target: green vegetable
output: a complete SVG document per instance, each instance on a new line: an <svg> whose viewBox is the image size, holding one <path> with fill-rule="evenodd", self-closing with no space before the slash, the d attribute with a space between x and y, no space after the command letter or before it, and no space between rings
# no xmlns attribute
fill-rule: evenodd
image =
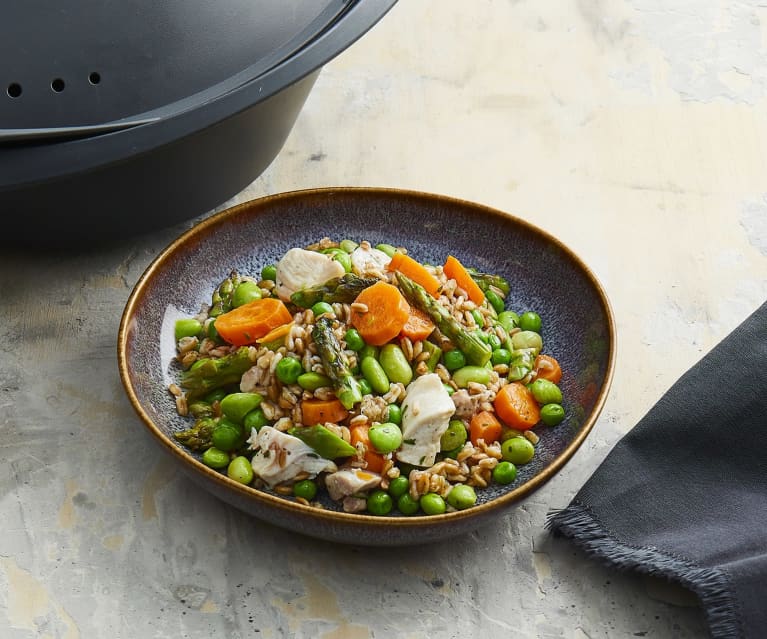
<svg viewBox="0 0 767 639"><path fill-rule="evenodd" d="M470 275L487 296L491 286L493 286L502 292L504 297L510 293L510 284L502 277L497 275L474 271L470 271Z"/></svg>
<svg viewBox="0 0 767 639"><path fill-rule="evenodd" d="M375 490L367 499L367 511L374 515L386 515L393 509L393 502L391 496L386 492L382 490Z"/></svg>
<svg viewBox="0 0 767 639"><path fill-rule="evenodd" d="M492 356L491 361L493 365L497 365L508 364L511 360L511 355L510 351L504 348L499 348L494 350Z"/></svg>
<svg viewBox="0 0 767 639"><path fill-rule="evenodd" d="M425 360L426 367L429 372L434 372L437 365L442 355L442 351L437 345L427 341L423 341L423 352L429 353L429 357Z"/></svg>
<svg viewBox="0 0 767 639"><path fill-rule="evenodd" d="M238 284L233 293L232 298L232 307L235 308L258 299L262 298L261 290L257 283L251 280L244 280Z"/></svg>
<svg viewBox="0 0 767 639"><path fill-rule="evenodd" d="M185 319L180 319L175 322L174 334L176 342L185 337L191 337L198 336L202 331L202 325L198 320L191 318L183 318Z"/></svg>
<svg viewBox="0 0 767 639"><path fill-rule="evenodd" d="M261 276L262 280L267 280L276 281L276 265L271 264L263 267L261 272Z"/></svg>
<svg viewBox="0 0 767 639"><path fill-rule="evenodd" d="M389 391L390 386L388 377L378 361L371 357L365 357L361 362L361 370L363 375L370 385L373 391L383 394Z"/></svg>
<svg viewBox="0 0 767 639"><path fill-rule="evenodd" d="M357 403L361 401L362 397L358 383L351 372L348 359L332 329L332 320L326 316L318 317L311 332L324 368L328 375L332 379L337 398L348 411Z"/></svg>
<svg viewBox="0 0 767 639"><path fill-rule="evenodd" d="M222 281L214 291L212 295L212 302L211 307L208 313L210 317L216 317L233 309L233 295L236 288L242 280L240 276L236 271L232 271L228 277Z"/></svg>
<svg viewBox="0 0 767 639"><path fill-rule="evenodd" d="M495 482L502 485L512 483L515 479L517 474L517 470L513 463L506 461L502 461L496 465L492 472L492 477Z"/></svg>
<svg viewBox="0 0 767 639"><path fill-rule="evenodd" d="M491 371L483 366L465 366L453 372L452 377L453 381L461 388L467 388L470 382L486 385L490 382L491 375Z"/></svg>
<svg viewBox="0 0 767 639"><path fill-rule="evenodd" d="M373 390L369 382L364 378L359 379L358 382L360 387L360 391L363 396L372 394Z"/></svg>
<svg viewBox="0 0 767 639"><path fill-rule="evenodd" d="M357 450L352 446L341 438L320 424L312 426L304 427L294 427L288 430L289 434L298 438L314 450L322 457L326 459L335 459L341 457L348 457L356 454Z"/></svg>
<svg viewBox="0 0 767 639"><path fill-rule="evenodd" d="M487 343L491 348L494 351L500 348L502 344L501 340L498 336L494 334L490 334L487 339Z"/></svg>
<svg viewBox="0 0 767 639"><path fill-rule="evenodd" d="M398 449L402 443L402 432L396 424L388 422L383 423L374 423L369 429L368 436L373 447L378 453L385 454L392 452Z"/></svg>
<svg viewBox="0 0 767 639"><path fill-rule="evenodd" d="M395 344L387 344L382 347L379 357L379 362L389 381L393 383L402 383L406 385L412 380L413 374L411 367L401 348Z"/></svg>
<svg viewBox="0 0 767 639"><path fill-rule="evenodd" d="M473 365L482 366L491 359L491 349L475 336L464 329L452 316L449 311L428 294L425 289L414 282L409 278L398 272L396 276L401 290L407 301L427 314L443 334L457 347L463 352L468 363Z"/></svg>
<svg viewBox="0 0 767 639"><path fill-rule="evenodd" d="M472 309L470 313L476 324L480 329L484 328L484 321L483 317L481 313L478 309Z"/></svg>
<svg viewBox="0 0 767 639"><path fill-rule="evenodd" d="M555 403L551 403L544 405L541 409L541 421L548 426L554 426L560 423L565 417L565 412L561 404Z"/></svg>
<svg viewBox="0 0 767 639"><path fill-rule="evenodd" d="M409 488L409 481L407 477L400 475L390 481L388 491L393 498L397 499L408 492Z"/></svg>
<svg viewBox="0 0 767 639"><path fill-rule="evenodd" d="M519 317L516 312L510 311L504 311L499 314L497 320L500 325L508 332L519 326Z"/></svg>
<svg viewBox="0 0 767 639"><path fill-rule="evenodd" d="M379 348L373 345L365 344L362 349L358 353L358 357L359 361L367 357L372 357L377 360L379 352Z"/></svg>
<svg viewBox="0 0 767 639"><path fill-rule="evenodd" d="M561 404L562 400L562 395L561 391L557 385L550 381L542 378L537 378L529 387L531 392L536 401L541 405L554 404Z"/></svg>
<svg viewBox="0 0 767 639"><path fill-rule="evenodd" d="M310 501L315 498L318 491L317 483L309 479L307 479L295 483L293 486L293 495Z"/></svg>
<svg viewBox="0 0 767 639"><path fill-rule="evenodd" d="M455 389L451 386L448 384L443 384L443 386L448 394L448 395L452 395L455 393Z"/></svg>
<svg viewBox="0 0 767 639"><path fill-rule="evenodd" d="M248 347L243 347L218 359L207 359L198 360L199 365L181 373L180 386L186 390L187 401L192 402L203 397L211 391L222 387L239 383L242 376L253 364L250 358L250 351Z"/></svg>
<svg viewBox="0 0 767 639"><path fill-rule="evenodd" d="M332 387L333 383L329 377L315 372L302 373L297 378L297 382L301 388L305 390L314 391L319 388Z"/></svg>
<svg viewBox="0 0 767 639"><path fill-rule="evenodd" d="M527 376L532 370L534 364L536 353L533 349L514 350L511 355L511 360L509 363L509 371L507 375L509 381L517 381Z"/></svg>
<svg viewBox="0 0 767 639"><path fill-rule="evenodd" d="M225 342L220 336L215 326L215 318L209 318L204 329L204 333L208 335L206 336L217 344L224 344Z"/></svg>
<svg viewBox="0 0 767 639"><path fill-rule="evenodd" d="M205 450L212 445L211 436L217 424L217 420L210 418L202 418L197 420L191 428L183 431L174 433L174 438L189 448L190 450L197 451Z"/></svg>
<svg viewBox="0 0 767 639"><path fill-rule="evenodd" d="M397 507L400 512L405 515L414 515L419 509L419 501L414 499L410 496L409 492L406 492L400 496L397 501Z"/></svg>
<svg viewBox="0 0 767 639"><path fill-rule="evenodd" d="M191 414L197 419L205 417L213 417L214 413L213 408L210 404L204 401L199 401L193 403L189 405L188 409L190 414Z"/></svg>
<svg viewBox="0 0 767 639"><path fill-rule="evenodd" d="M388 406L386 419L391 423L398 425L400 425L402 420L402 411L401 407L397 404L389 404Z"/></svg>
<svg viewBox="0 0 767 639"><path fill-rule="evenodd" d="M257 408L246 414L243 424L246 430L249 434L254 427L257 431L270 422L261 408Z"/></svg>
<svg viewBox="0 0 767 639"><path fill-rule="evenodd" d="M522 314L519 318L519 327L524 331L532 331L538 333L540 333L542 321L540 317L536 312L528 311Z"/></svg>
<svg viewBox="0 0 767 639"><path fill-rule="evenodd" d="M340 242L339 247L346 252L350 254L359 246L356 242L348 239L345 239Z"/></svg>
<svg viewBox="0 0 767 639"><path fill-rule="evenodd" d="M202 462L209 467L216 469L220 469L228 466L230 459L229 454L214 447L210 447L202 454Z"/></svg>
<svg viewBox="0 0 767 639"><path fill-rule="evenodd" d="M530 441L523 437L512 437L501 444L501 449L503 460L510 462L516 465L522 465L531 461L534 455L534 446Z"/></svg>
<svg viewBox="0 0 767 639"><path fill-rule="evenodd" d="M347 273L339 278L333 278L321 285L299 291L291 295L291 301L297 306L304 308L310 308L318 302L335 303L350 303L354 301L361 291L379 281L377 278L363 278L352 273Z"/></svg>
<svg viewBox="0 0 767 639"><path fill-rule="evenodd" d="M391 258L397 251L396 247L390 244L381 243L376 245L375 248L381 251Z"/></svg>
<svg viewBox="0 0 767 639"><path fill-rule="evenodd" d="M225 452L233 451L241 445L244 433L244 429L238 424L225 418L221 418L212 433L211 439L213 446Z"/></svg>
<svg viewBox="0 0 767 639"><path fill-rule="evenodd" d="M205 395L203 401L211 405L217 402L221 402L228 392L225 388L218 388ZM202 363L204 360L199 360L198 363Z"/></svg>
<svg viewBox="0 0 767 639"><path fill-rule="evenodd" d="M427 493L420 497L419 504L424 513L428 515L434 515L443 514L446 510L446 505L444 500L438 493Z"/></svg>
<svg viewBox="0 0 767 639"><path fill-rule="evenodd" d="M351 328L346 331L344 336L344 340L346 343L347 349L357 352L361 351L365 346L365 342L356 329Z"/></svg>
<svg viewBox="0 0 767 639"><path fill-rule="evenodd" d="M488 302L495 312L501 314L504 310L505 304L504 299L491 289L487 288L489 289L485 291L485 296Z"/></svg>
<svg viewBox="0 0 767 639"><path fill-rule="evenodd" d="M534 349L536 356L542 348L542 340L540 335L536 332L527 330L523 330L514 334L511 338L512 345L515 350L526 349Z"/></svg>
<svg viewBox="0 0 767 639"><path fill-rule="evenodd" d="M303 372L303 367L300 361L294 357L289 356L287 357L283 357L278 363L275 369L275 374L280 381L285 384L295 384L298 378Z"/></svg>
<svg viewBox="0 0 767 639"><path fill-rule="evenodd" d="M458 510L462 510L471 507L476 503L477 499L476 493L472 487L464 484L458 484L451 489L447 496L447 503Z"/></svg>
<svg viewBox="0 0 767 639"><path fill-rule="evenodd" d="M263 399L261 395L257 393L233 393L225 396L221 401L221 411L227 418L241 425L247 414L258 407L261 403Z"/></svg>
<svg viewBox="0 0 767 639"><path fill-rule="evenodd" d="M343 266L345 272L348 273L352 270L352 266L349 253L338 247L322 250L323 253L331 255L333 260L336 261Z"/></svg>
<svg viewBox="0 0 767 639"><path fill-rule="evenodd" d="M457 448L463 447L467 438L467 430L465 424L460 419L452 419L449 423L448 427L443 434L440 440L440 451L451 451Z"/></svg>
<svg viewBox="0 0 767 639"><path fill-rule="evenodd" d="M333 308L329 303L325 302L316 302L311 308L312 311L315 317L319 317L320 315L327 314L335 315Z"/></svg>
<svg viewBox="0 0 767 639"><path fill-rule="evenodd" d="M246 485L250 484L253 481L254 475L253 469L250 461L247 457L239 456L233 459L229 464L227 471L227 475L233 480Z"/></svg>
<svg viewBox="0 0 767 639"><path fill-rule="evenodd" d="M443 353L442 358L443 364L447 369L449 371L454 371L466 365L466 359L461 350L455 349Z"/></svg>

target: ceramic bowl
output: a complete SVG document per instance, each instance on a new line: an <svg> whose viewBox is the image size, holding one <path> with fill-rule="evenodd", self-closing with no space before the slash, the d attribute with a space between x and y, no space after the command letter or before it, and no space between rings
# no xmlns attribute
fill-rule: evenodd
<svg viewBox="0 0 767 639"><path fill-rule="evenodd" d="M119 370L125 390L140 419L136 427L144 428L192 480L230 504L275 525L312 536L338 542L371 545L399 545L429 542L468 532L497 517L512 514L513 508L553 477L575 453L593 427L605 401L612 378L615 355L615 323L605 292L589 268L559 240L521 219L475 203L424 193L376 188L329 188L285 193L250 201L209 217L178 238L151 263L132 291L121 321L118 342ZM218 284L232 269L256 275L264 265L274 262L291 247L308 245L326 236L402 245L423 262L442 263L449 252L475 269L504 275L512 285L506 307L519 311L534 309L542 316L545 352L556 355L564 372L561 383L567 419L555 427L538 426L535 431L540 437L533 462L520 467L515 483L479 490L475 507L435 516L378 516L344 513L329 502L324 510L302 505L290 498L242 485L209 468L174 440L173 432L189 427L189 421L178 416L168 387L176 374L173 330L176 319L196 314Z"/></svg>

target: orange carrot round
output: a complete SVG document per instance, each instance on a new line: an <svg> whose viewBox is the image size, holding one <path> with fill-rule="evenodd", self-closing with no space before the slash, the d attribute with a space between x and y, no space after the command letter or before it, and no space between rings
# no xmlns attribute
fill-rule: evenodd
<svg viewBox="0 0 767 639"><path fill-rule="evenodd" d="M449 279L454 279L459 287L467 293L471 301L480 306L485 300L485 294L458 259L449 254L443 267L443 271Z"/></svg>
<svg viewBox="0 0 767 639"><path fill-rule="evenodd" d="M215 327L221 338L232 345L241 346L252 344L274 329L284 324L291 322L292 316L283 302L275 298L262 298L245 304L219 316L215 321Z"/></svg>
<svg viewBox="0 0 767 639"><path fill-rule="evenodd" d="M317 424L334 423L338 423L344 420L348 416L348 412L339 400L335 399L329 400L310 399L301 401L302 419L303 424L307 426L312 426Z"/></svg>
<svg viewBox="0 0 767 639"><path fill-rule="evenodd" d="M505 424L518 430L527 430L535 426L540 420L540 409L531 392L526 386L519 382L513 382L502 387L494 400L494 406L496 413Z"/></svg>
<svg viewBox="0 0 767 639"><path fill-rule="evenodd" d="M407 337L414 341L425 340L434 331L435 325L431 319L426 313L415 307L411 307L410 315L406 323L403 327L401 333L405 337Z"/></svg>
<svg viewBox="0 0 767 639"><path fill-rule="evenodd" d="M396 287L380 280L375 284L363 290L358 296L352 306L351 322L367 344L378 346L385 344L398 335L410 317L410 306Z"/></svg>
<svg viewBox="0 0 767 639"><path fill-rule="evenodd" d="M352 428L350 432L351 438L351 444L356 447L361 443L365 451L364 458L367 463L367 470L377 473L381 473L384 467L385 460L383 455L376 452L373 447L368 435L369 426L364 424Z"/></svg>
<svg viewBox="0 0 767 639"><path fill-rule="evenodd" d="M502 432L502 426L494 414L488 411L482 411L471 417L469 433L471 442L476 446L479 439L483 439L486 444L490 444L500 439Z"/></svg>
<svg viewBox="0 0 767 639"><path fill-rule="evenodd" d="M548 355L540 354L536 358L534 364L534 369L537 373L537 378L545 379L553 383L558 384L562 377L562 371L558 361L553 357Z"/></svg>
<svg viewBox="0 0 767 639"><path fill-rule="evenodd" d="M431 295L436 298L439 296L440 283L435 276L430 273L424 266L412 258L402 253L395 253L387 267L388 271L398 271L412 280L421 286Z"/></svg>

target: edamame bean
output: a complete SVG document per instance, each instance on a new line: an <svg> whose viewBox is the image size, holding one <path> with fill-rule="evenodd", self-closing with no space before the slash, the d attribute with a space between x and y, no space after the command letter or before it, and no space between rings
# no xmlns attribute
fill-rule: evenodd
<svg viewBox="0 0 767 639"><path fill-rule="evenodd" d="M372 394L372 388L368 381L364 377L358 380L360 391L363 396L367 395Z"/></svg>
<svg viewBox="0 0 767 639"><path fill-rule="evenodd" d="M541 409L541 421L548 426L554 426L560 423L565 417L565 412L563 407L558 403L551 403L544 405Z"/></svg>
<svg viewBox="0 0 767 639"><path fill-rule="evenodd" d="M238 424L242 424L245 417L248 413L258 407L263 399L261 395L257 393L232 393L225 396L220 402L222 413L229 419Z"/></svg>
<svg viewBox="0 0 767 639"><path fill-rule="evenodd" d="M409 384L413 377L413 373L410 365L402 350L398 345L392 344L386 344L381 350L379 357L379 362L389 381L393 383L401 383L405 385Z"/></svg>
<svg viewBox="0 0 767 639"><path fill-rule="evenodd" d="M278 362L275 371L277 377L283 384L295 384L298 378L303 372L303 367L301 363L297 358L288 356L290 357L284 357Z"/></svg>
<svg viewBox="0 0 767 639"><path fill-rule="evenodd" d="M504 311L505 303L502 297L498 295L495 291L489 289L485 292L485 296L487 300L496 313L501 313Z"/></svg>
<svg viewBox="0 0 767 639"><path fill-rule="evenodd" d="M485 325L484 319L481 313L478 309L472 309L470 312L476 324L480 329L484 328L484 323Z"/></svg>
<svg viewBox="0 0 767 639"><path fill-rule="evenodd" d="M443 514L446 510L446 505L444 500L438 493L427 493L419 499L419 505L426 515L434 515Z"/></svg>
<svg viewBox="0 0 767 639"><path fill-rule="evenodd" d="M392 510L393 504L391 496L386 492L382 490L376 490L370 494L367 500L367 508L370 513L374 515L386 515Z"/></svg>
<svg viewBox="0 0 767 639"><path fill-rule="evenodd" d="M302 389L307 390L314 391L319 388L328 387L332 387L332 380L327 376L314 372L307 372L309 373L304 373L298 376L297 382Z"/></svg>
<svg viewBox="0 0 767 639"><path fill-rule="evenodd" d="M215 447L211 447L204 452L202 456L202 462L209 467L216 469L220 469L226 467L229 463L230 459L229 454Z"/></svg>
<svg viewBox="0 0 767 639"><path fill-rule="evenodd" d="M386 454L398 449L402 443L402 433L397 425L389 422L374 424L369 427L368 436L372 445L376 451L382 454Z"/></svg>
<svg viewBox="0 0 767 639"><path fill-rule="evenodd" d="M393 498L397 499L409 491L409 481L407 477L400 475L390 481L388 491Z"/></svg>
<svg viewBox="0 0 767 639"><path fill-rule="evenodd" d="M217 401L220 402L228 394L226 390L222 388L218 388L211 391L204 397L204 401L210 404L212 404Z"/></svg>
<svg viewBox="0 0 767 639"><path fill-rule="evenodd" d="M316 318L324 314L329 314L335 316L333 308L329 303L323 302L316 302L311 308L312 312Z"/></svg>
<svg viewBox="0 0 767 639"><path fill-rule="evenodd" d="M562 395L561 391L557 385L550 381L542 378L537 378L529 387L531 392L536 401L541 405L554 404L561 404L562 400Z"/></svg>
<svg viewBox="0 0 767 639"><path fill-rule="evenodd" d="M388 392L390 387L388 378L384 370L378 361L371 357L364 357L361 362L361 370L364 377L368 382L374 391L381 394Z"/></svg>
<svg viewBox="0 0 767 639"><path fill-rule="evenodd" d="M450 420L448 427L440 438L440 451L451 451L465 444L467 437L467 430L465 424L459 419Z"/></svg>
<svg viewBox="0 0 767 639"><path fill-rule="evenodd" d="M174 334L176 342L185 337L194 337L198 335L202 332L202 324L197 320L193 318L185 318L175 321Z"/></svg>
<svg viewBox="0 0 767 639"><path fill-rule="evenodd" d="M503 485L511 483L515 480L517 473L516 467L510 461L502 461L496 465L492 472L492 478L497 483Z"/></svg>
<svg viewBox="0 0 767 639"><path fill-rule="evenodd" d="M419 501L412 498L408 491L400 496L397 501L397 507L400 512L405 515L413 515L419 511Z"/></svg>
<svg viewBox="0 0 767 639"><path fill-rule="evenodd" d="M227 471L227 475L233 480L246 485L250 484L254 477L253 469L250 461L247 457L241 456L236 456L229 464Z"/></svg>
<svg viewBox="0 0 767 639"><path fill-rule="evenodd" d="M459 349L454 349L443 353L442 358L444 366L450 371L458 370L459 369L466 365L465 355Z"/></svg>
<svg viewBox="0 0 767 639"><path fill-rule="evenodd" d="M499 314L497 320L506 331L509 332L515 328L518 327L519 317L516 312L510 311L504 311Z"/></svg>
<svg viewBox="0 0 767 639"><path fill-rule="evenodd" d="M458 510L462 510L471 507L476 503L477 499L476 493L472 487L464 484L458 484L451 489L447 496L447 503Z"/></svg>
<svg viewBox="0 0 767 639"><path fill-rule="evenodd" d="M346 343L346 347L350 350L357 352L361 351L365 346L365 342L356 329L351 328L346 331L344 336L344 340Z"/></svg>
<svg viewBox="0 0 767 639"><path fill-rule="evenodd" d="M536 355L539 353L542 347L542 339L539 333L532 331L524 330L514 334L511 338L513 348L517 350L532 349Z"/></svg>
<svg viewBox="0 0 767 639"><path fill-rule="evenodd" d="M492 350L496 350L500 348L502 343L500 338L494 334L489 334L487 341L488 345L490 346Z"/></svg>
<svg viewBox="0 0 767 639"><path fill-rule="evenodd" d="M378 359L379 350L376 346L365 344L358 353L358 357L360 361L367 357L373 357L374 359Z"/></svg>
<svg viewBox="0 0 767 639"><path fill-rule="evenodd" d="M376 244L375 248L381 251L391 258L397 251L396 247L392 245L384 243Z"/></svg>
<svg viewBox="0 0 767 639"><path fill-rule="evenodd" d="M402 420L402 411L401 407L397 404L389 404L388 406L386 419L391 423L398 425L400 425Z"/></svg>
<svg viewBox="0 0 767 639"><path fill-rule="evenodd" d="M261 272L261 276L262 280L267 280L276 281L276 265L271 264L263 267Z"/></svg>
<svg viewBox="0 0 767 639"><path fill-rule="evenodd" d="M538 333L540 333L542 323L540 317L536 312L528 311L522 314L519 318L519 327L524 331L532 331Z"/></svg>
<svg viewBox="0 0 767 639"><path fill-rule="evenodd" d="M359 246L356 242L348 239L343 239L339 245L341 249L350 254Z"/></svg>
<svg viewBox="0 0 767 639"><path fill-rule="evenodd" d="M262 297L261 290L257 283L249 280L245 280L236 287L232 295L232 307L238 307L261 298Z"/></svg>
<svg viewBox="0 0 767 639"><path fill-rule="evenodd" d="M245 427L247 433L250 433L252 429L260 430L265 425L269 424L269 421L261 408L257 408L247 413L243 421L244 429Z"/></svg>
<svg viewBox="0 0 767 639"><path fill-rule="evenodd" d="M499 348L494 350L492 354L491 359L493 365L501 365L503 364L508 365L511 360L511 355L510 351L504 348Z"/></svg>
<svg viewBox="0 0 767 639"><path fill-rule="evenodd" d="M333 250L332 255L333 255L332 259L342 265L346 273L351 272L352 268L351 258L349 253L340 248Z"/></svg>
<svg viewBox="0 0 767 639"><path fill-rule="evenodd" d="M307 479L295 483L293 487L293 495L310 501L315 498L318 491L317 483L309 479Z"/></svg>
<svg viewBox="0 0 767 639"><path fill-rule="evenodd" d="M243 430L241 426L223 417L212 432L211 439L214 447L222 451L227 452L231 451L237 448L242 440Z"/></svg>
<svg viewBox="0 0 767 639"><path fill-rule="evenodd" d="M535 451L533 444L524 437L512 437L501 444L501 449L503 460L508 461L516 465L522 465L527 463L533 459Z"/></svg>
<svg viewBox="0 0 767 639"><path fill-rule="evenodd" d="M453 372L452 379L460 388L466 388L470 382L486 385L489 383L491 376L491 370L484 367L476 366L465 366Z"/></svg>

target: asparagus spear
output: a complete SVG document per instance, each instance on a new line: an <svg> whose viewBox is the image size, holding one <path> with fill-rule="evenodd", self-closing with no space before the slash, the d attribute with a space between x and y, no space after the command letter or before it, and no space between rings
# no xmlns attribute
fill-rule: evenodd
<svg viewBox="0 0 767 639"><path fill-rule="evenodd" d="M485 344L477 337L463 328L450 314L447 309L430 296L425 289L401 273L397 272L396 276L401 290L407 300L416 307L428 314L439 330L458 348L464 353L468 364L482 366L490 359L492 352L489 346Z"/></svg>
<svg viewBox="0 0 767 639"><path fill-rule="evenodd" d="M510 285L503 277L496 275L482 272L472 271L470 274L472 278L482 290L486 292L490 286L493 286L502 292L504 297L510 292Z"/></svg>
<svg viewBox="0 0 767 639"><path fill-rule="evenodd" d="M236 271L232 271L228 277L222 281L212 294L212 304L209 313L209 317L216 317L231 310L232 308L232 297L237 285L243 280Z"/></svg>
<svg viewBox="0 0 767 639"><path fill-rule="evenodd" d="M351 409L354 405L362 400L362 395L359 384L352 374L349 365L349 361L332 329L332 320L328 317L323 316L318 318L312 331L312 336L317 347L324 368L327 374L333 381L334 387L338 398L347 410Z"/></svg>
<svg viewBox="0 0 767 639"><path fill-rule="evenodd" d="M253 364L250 357L250 348L242 347L236 351L218 359L200 359L188 370L181 374L180 384L186 391L187 400L191 403L215 389L240 382L242 376Z"/></svg>
<svg viewBox="0 0 767 639"><path fill-rule="evenodd" d="M296 305L303 308L309 308L318 302L335 303L352 303L361 291L377 282L378 278L364 278L352 273L348 273L339 278L333 278L321 285L299 291L291 295L291 301Z"/></svg>
<svg viewBox="0 0 767 639"><path fill-rule="evenodd" d="M204 417L196 421L193 427L184 431L174 433L174 437L180 442L193 451L202 451L206 450L212 446L212 434L217 424L217 420L209 417Z"/></svg>

